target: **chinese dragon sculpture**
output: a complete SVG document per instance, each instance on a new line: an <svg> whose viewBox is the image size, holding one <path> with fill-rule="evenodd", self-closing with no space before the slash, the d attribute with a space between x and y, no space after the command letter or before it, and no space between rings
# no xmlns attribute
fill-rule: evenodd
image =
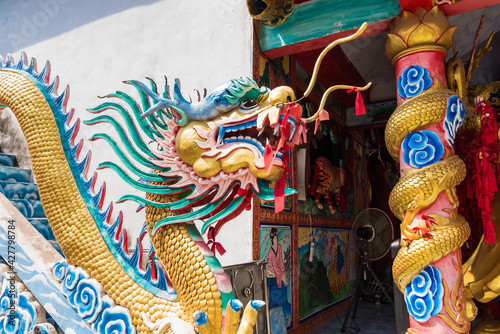
<svg viewBox="0 0 500 334"><path fill-rule="evenodd" d="M472 257L462 268L461 247L468 240L471 230L465 218L458 213L459 199L456 188L466 177L466 166L463 160L455 154L455 137L461 126L477 128L479 116L471 112L475 108L469 104L463 64L453 57L446 67L444 60L453 42L453 37L456 27L450 25L445 15L435 6L428 11L420 7L415 13L404 11L392 24L385 51L395 65L398 88L398 107L390 118L385 131L387 149L394 159L400 162L401 178L390 194L389 203L392 211L401 221L401 248L393 264L393 277L396 285L404 294L410 317L410 326L406 334L445 333L469 333L470 323L478 311L471 298L483 301L481 293L472 289L470 284L475 280L491 288L498 279L494 269L489 277L484 269L492 259ZM483 275L465 274L473 262L484 262L480 267ZM485 236L491 237L493 232L485 230ZM493 297L491 291L485 288L488 292L489 297ZM476 282L475 290L479 290Z"/></svg>
<svg viewBox="0 0 500 334"><path fill-rule="evenodd" d="M193 223L195 219L204 220L203 232L213 223L217 235L221 226L247 208L253 195L269 201L293 194L293 189L284 189L285 152L305 138L305 123L319 119L319 113L308 119L301 119L302 111L291 88L283 87L272 89L258 86L253 80L246 78L230 80L196 102L188 102L181 92L179 80L174 81L172 96L168 84L161 94L154 82L125 81L138 93L139 101L120 91L104 97L107 101L89 111L97 116L85 123L89 125L105 123L113 127L119 138L115 140L106 133L96 133L90 140L105 140L122 163L104 162L98 167L112 169L131 186L146 194L142 197L131 194L123 196L120 201L134 201L145 209L146 221L134 252L130 255L127 248L127 235L122 226L122 213L112 222L112 204L107 208L102 207L107 185L95 192L96 174L88 176L90 154L80 157L83 142L75 142L80 124L80 120L72 121L74 110L67 108L69 89L58 95L59 78L50 83L50 62L39 72L35 60L22 55L17 64L11 56L0 60L0 103L13 111L26 137L45 213L68 263L84 270L102 285L103 291L117 304L129 310L129 321L119 333L165 333L168 318L177 318L189 323L195 322L200 333L220 332L225 326L225 332L251 332L261 303L255 300L246 307L242 322L238 326L241 304L233 299L232 286L223 269ZM148 232L152 243L147 269L143 267L141 240ZM325 51L340 43L358 37L366 27L366 23L356 34L334 42ZM273 191L266 184L266 180L279 180ZM66 270L66 275L72 271L60 265L54 271ZM328 92L338 88L354 88L347 86L333 86ZM272 146L265 140L271 137L276 140Z"/></svg>

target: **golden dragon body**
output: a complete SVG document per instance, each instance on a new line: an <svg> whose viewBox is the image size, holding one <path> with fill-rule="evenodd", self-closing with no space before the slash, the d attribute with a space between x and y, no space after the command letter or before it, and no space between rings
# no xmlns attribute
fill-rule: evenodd
<svg viewBox="0 0 500 334"><path fill-rule="evenodd" d="M14 112L26 137L43 206L57 240L69 263L77 264L102 284L106 293L114 299L116 303L129 309L131 314L133 323L140 334L150 332L144 325L141 313L146 311L152 321L168 316L175 316L188 321L188 312L184 312L187 304L195 301L188 289L180 290L182 297L179 302L173 302L157 297L143 288L130 278L113 256L104 242L103 238L90 213L85 202L80 194L64 152L63 146L52 110L46 98L37 85L22 74L5 69L0 71L0 101ZM162 258L168 266L181 266L186 263L186 259L194 258L199 265L198 269L187 273L181 272L175 277L170 277L174 286L179 287L191 283L194 288L193 276L203 273L209 275L210 271L200 252L183 226L179 226L161 232L156 239L161 236L165 245L180 243L177 237L181 235L184 257ZM220 295L214 294L206 295L205 288L201 286L194 291L205 297L205 304L197 304L197 309L215 314L212 309L221 308ZM208 276L209 289L217 290L217 286ZM223 314L213 321L220 324Z"/></svg>
<svg viewBox="0 0 500 334"><path fill-rule="evenodd" d="M73 142L75 124L69 124L72 111L66 110L69 89L57 96L58 78L51 86L49 81L50 63L38 74L34 59L29 65L24 54L21 61L16 65L11 57L0 62L0 104L9 107L15 115L26 138L42 203L55 236L68 262L82 268L101 284L106 294L118 304L129 310L134 333L150 333L147 322L157 323L161 318L174 317L192 323L195 311L204 312L216 332L220 332L225 305L232 296L232 287L222 268L193 224L181 222L192 216L210 218L215 222L230 219L246 207L252 191L268 198L272 195L266 186L258 183L259 177L278 178L281 174L283 165L280 152L265 173L260 152L253 147L241 149L229 140L211 144L224 157L204 158L196 157L211 150L191 147L194 141L216 141L221 127L237 127L242 123L252 123L253 129L284 125L299 131L301 111L289 112L284 122L279 117L281 109L274 105L296 99L288 87L271 91L259 88L249 79L232 80L223 92L227 111L209 119L210 123L198 120L186 120L185 115L148 116L151 124L156 124L154 136L165 141L152 150L157 159L137 157L148 163L154 160L157 170L145 176L151 178L147 185L135 182L139 186L149 190L143 202L146 213L146 223L157 258L162 264L156 268L156 277L165 271L169 285L176 293L170 295L136 274L119 254L122 250L113 248L114 236L106 233L106 224L97 222L100 215L105 221L112 212L100 212L101 200L88 194L83 185L96 181L80 174L87 164L87 159L69 159L69 155L78 151ZM193 169L181 160L168 155L177 152L185 159L191 159L192 164L201 159L216 171L204 178L193 175ZM154 84L150 89L134 84L140 93L144 108L151 106L150 99L158 98ZM116 104L104 104L99 112L105 109L125 110ZM193 202L208 213L204 215L186 205ZM171 188L174 181L188 183L187 187ZM212 186L204 186L211 177L217 179ZM126 96L121 95L134 108L137 104ZM181 217L179 221L157 224L176 217ZM120 171L115 165L108 163L108 167ZM97 135L111 142L106 134ZM258 146L255 140L246 146ZM96 122L103 121L105 116L99 116ZM287 128L291 138L295 132ZM171 108L182 114L182 109ZM143 122L139 114L137 123ZM124 236L118 231L117 238ZM205 134L203 140L198 133ZM175 148L164 146L173 144ZM220 163L219 171L215 166Z"/></svg>
<svg viewBox="0 0 500 334"><path fill-rule="evenodd" d="M389 202L391 209L396 216L403 221L401 226L402 242L403 247L399 252L393 264L393 274L396 284L403 292L407 284L425 267L457 249L467 240L470 233L470 228L465 220L453 210L459 205L455 187L465 178L465 164L457 155L419 169L402 169L404 174L394 188L390 195ZM389 152L393 157L399 160L400 148L404 139L408 134L443 122L446 113L449 97L456 95L452 91L444 90L436 90L424 93L401 104L392 115L386 128L386 141ZM443 193L451 205L442 212L445 217L433 213L426 219L419 216L425 209L436 201ZM414 220L421 221L416 225Z"/></svg>

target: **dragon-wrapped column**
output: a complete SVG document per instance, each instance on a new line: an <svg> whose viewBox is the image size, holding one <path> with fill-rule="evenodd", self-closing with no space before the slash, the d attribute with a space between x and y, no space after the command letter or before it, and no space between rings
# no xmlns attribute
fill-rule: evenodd
<svg viewBox="0 0 500 334"><path fill-rule="evenodd" d="M473 307L467 301L463 286L460 247L467 239L471 230L464 218L457 213L458 200L455 187L465 178L465 166L462 160L454 154L454 137L464 119L465 109L463 102L453 91L446 89L445 58L453 42L453 37L456 27L450 25L446 16L436 6L428 11L422 8L414 12L403 11L392 24L386 47L386 51L396 69L398 107L391 117L386 128L386 145L393 158L400 162L401 178L390 195L389 203L394 214L401 220L401 248L393 264L393 275L396 285L403 292L410 316L410 326L406 334L422 333L468 333L470 326L467 309Z"/></svg>

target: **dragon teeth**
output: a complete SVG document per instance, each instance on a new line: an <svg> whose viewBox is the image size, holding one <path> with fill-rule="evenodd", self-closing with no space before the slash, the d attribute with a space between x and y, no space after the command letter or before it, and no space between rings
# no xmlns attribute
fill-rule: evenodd
<svg viewBox="0 0 500 334"><path fill-rule="evenodd" d="M261 127L263 128L259 131L258 136L261 136L265 129L265 127Z"/></svg>
<svg viewBox="0 0 500 334"><path fill-rule="evenodd" d="M280 110L281 109L275 108L271 108L268 115L269 115L269 120L271 125L273 125L279 122Z"/></svg>
<svg viewBox="0 0 500 334"><path fill-rule="evenodd" d="M220 144L222 141L225 134L226 130L225 128L221 126L219 129L218 137L217 141L217 145L221 145Z"/></svg>
<svg viewBox="0 0 500 334"><path fill-rule="evenodd" d="M257 115L257 129L263 129L265 128L265 124L268 113L266 112L262 112Z"/></svg>

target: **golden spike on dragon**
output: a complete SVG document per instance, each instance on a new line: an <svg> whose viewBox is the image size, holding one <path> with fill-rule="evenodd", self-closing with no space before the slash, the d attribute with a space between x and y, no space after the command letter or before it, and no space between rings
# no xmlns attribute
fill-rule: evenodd
<svg viewBox="0 0 500 334"><path fill-rule="evenodd" d="M172 93L167 83L162 93L154 82L125 81L136 91L137 101L129 94L118 92L105 96L106 102L89 110L96 117L84 123L91 125L106 123L116 131L117 139L105 133L97 133L89 139L106 141L121 162L105 161L98 167L112 169L131 186L145 193L144 198L129 193L119 200L135 202L145 208L146 223L134 254L128 254L121 212L115 222L111 221L112 207L102 208L105 186L98 191L93 190L97 175L87 176L89 157L79 158L81 144L74 141L80 126L79 120L71 124L73 110L67 110L69 88L58 96L56 83L50 83L50 63L38 72L35 60L22 55L18 63L10 56L0 62L0 103L13 111L26 137L44 211L67 261L54 267L54 273L71 276L76 265L101 284L104 292L117 304L127 309L119 333L163 333L173 325L171 318L197 324L199 332L251 333L261 301L252 301L245 309L242 322L238 326L241 303L234 299L231 284L218 261L192 222L196 219L204 220L203 232L214 223L216 235L222 226L247 208L253 195L270 200L292 194L293 190L278 186L272 191L264 180L281 180L287 163L287 151L305 138L306 124L318 118L319 112L309 119L302 119L302 110L291 87L279 87L272 90L259 86L251 79L241 78L228 81L197 102L188 102L181 93L180 84L176 79ZM148 267L143 268L141 240L148 232L154 249L150 254ZM355 34L332 43L325 52L338 44L358 37L366 27L366 23ZM339 86L330 90L355 88L350 86ZM96 322L104 320L95 314ZM317 62L318 69L323 55ZM274 144L267 142L272 137Z"/></svg>

